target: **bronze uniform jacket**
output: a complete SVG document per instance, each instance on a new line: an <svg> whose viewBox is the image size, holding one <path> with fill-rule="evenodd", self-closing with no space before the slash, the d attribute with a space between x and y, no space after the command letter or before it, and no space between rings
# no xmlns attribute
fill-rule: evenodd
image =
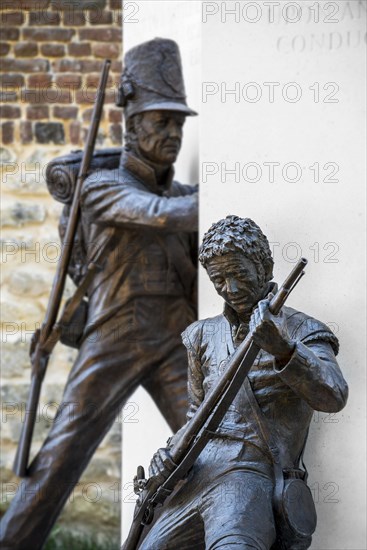
<svg viewBox="0 0 367 550"><path fill-rule="evenodd" d="M83 231L88 254L104 245L113 227L113 239L103 268L95 277L89 291L89 326L98 326L117 313L134 298L154 296L175 296L180 297L187 295L178 270L189 272L194 287L196 273L198 209L197 204L197 188L189 185L184 185L172 180L173 169L164 186L157 186L154 171L142 161L125 152L119 170L103 170L89 176L83 186L81 198L81 214ZM169 247L174 247L180 262L179 267L172 257Z"/></svg>
<svg viewBox="0 0 367 550"><path fill-rule="evenodd" d="M275 358L261 349L248 376L257 401L274 429L283 452L284 467L297 467L299 456L306 438L313 411L336 412L343 408L347 399L348 389L335 357L338 352L338 340L326 325L309 316L288 307L283 308L290 337L297 342L295 350L289 362L282 368L278 368ZM187 328L183 334L183 341L188 350L189 366L189 402L188 419L192 416L202 401L225 369L229 358L236 347L232 335L235 327L229 318L233 319L236 313L226 305L225 313L212 318L197 321ZM251 468L262 470L261 463L271 464L267 449L258 434L254 417L244 389L241 388L217 430L217 438L244 442L248 450L237 459L243 464L236 465L246 468L246 463L251 462ZM227 456L228 462L232 458Z"/></svg>

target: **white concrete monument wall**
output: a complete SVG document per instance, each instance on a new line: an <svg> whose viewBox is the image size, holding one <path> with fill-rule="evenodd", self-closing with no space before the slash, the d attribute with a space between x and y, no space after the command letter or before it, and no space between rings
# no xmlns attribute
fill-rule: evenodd
<svg viewBox="0 0 367 550"><path fill-rule="evenodd" d="M365 550L365 435L366 431L365 328L365 91L366 1L277 1L207 2L137 2L139 23L124 25L124 48L158 35L175 38L181 48L190 104L200 112L200 218L201 234L215 221L229 214L251 217L262 227L273 247L275 262L275 280L281 281L301 255L308 258L307 274L292 295L289 304L328 323L340 340L339 362L350 387L350 401L340 414L315 413L305 457L318 514L318 527L312 543L312 550ZM152 451L163 444L170 431L147 406L145 397L139 392L131 399L140 407L136 412L137 424L125 423L123 435L123 498L128 501L132 491L129 482L137 464L147 465ZM198 150L195 123L189 120L177 175L181 181L195 181L195 168ZM223 307L202 269L200 275L200 317L214 315ZM129 524L132 504L123 503L124 535Z"/></svg>

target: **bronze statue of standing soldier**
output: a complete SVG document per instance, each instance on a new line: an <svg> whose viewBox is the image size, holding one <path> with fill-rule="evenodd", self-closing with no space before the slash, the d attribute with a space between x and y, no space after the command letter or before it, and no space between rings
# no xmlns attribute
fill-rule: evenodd
<svg viewBox="0 0 367 550"><path fill-rule="evenodd" d="M185 118L197 114L187 106L179 52L176 42L164 39L155 39L137 46L126 53L124 71L121 79L118 104L124 108L126 126L125 143L118 171L102 170L86 179L81 192L81 216L80 225L87 259L95 248L106 249L103 269L96 273L88 289L88 311L78 356L68 378L60 408L46 440L31 464L28 472L2 521L1 530L1 547L5 550L36 550L42 547L65 502L121 408L138 386L142 385L152 397L174 432L184 423L187 406L187 357L179 335L197 316L196 296L198 203L197 188L175 182L173 166L180 150Z"/></svg>

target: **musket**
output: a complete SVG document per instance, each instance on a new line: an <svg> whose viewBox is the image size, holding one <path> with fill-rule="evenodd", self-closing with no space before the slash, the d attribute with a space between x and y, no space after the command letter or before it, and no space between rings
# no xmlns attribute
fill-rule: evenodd
<svg viewBox="0 0 367 550"><path fill-rule="evenodd" d="M73 245L80 214L80 196L83 184L89 172L104 102L105 91L111 62L107 59L104 63L95 101L94 108L83 155L77 179L61 253L54 278L44 320L41 327L33 336L31 347L31 362L32 368L30 389L27 404L25 420L22 429L13 468L14 473L20 477L26 477L30 450L34 428L42 383L45 375L51 351L56 344L60 331L56 324L62 298Z"/></svg>
<svg viewBox="0 0 367 550"><path fill-rule="evenodd" d="M169 452L173 462L177 465L167 479L163 482L159 476L153 476L147 480L144 479L144 469L140 465L134 480L134 489L138 497L134 513L133 521L127 538L120 550L137 550L145 525L150 524L153 519L155 507L163 504L165 500L172 492L178 482L184 478L218 427L233 400L237 394L253 364L260 350L250 332L229 359L225 372L198 408L194 415L173 439ZM269 309L272 314L278 315L289 295L304 274L304 269L307 263L306 258L301 258L270 302Z"/></svg>

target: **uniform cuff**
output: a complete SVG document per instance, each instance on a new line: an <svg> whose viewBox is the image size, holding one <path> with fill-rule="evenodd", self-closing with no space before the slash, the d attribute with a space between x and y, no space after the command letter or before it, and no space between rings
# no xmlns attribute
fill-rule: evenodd
<svg viewBox="0 0 367 550"><path fill-rule="evenodd" d="M290 359L286 365L280 365L274 358L273 367L276 373L280 375L285 382L290 384L299 383L303 376L301 375L308 373L314 362L314 353L301 342L297 342L293 353Z"/></svg>

